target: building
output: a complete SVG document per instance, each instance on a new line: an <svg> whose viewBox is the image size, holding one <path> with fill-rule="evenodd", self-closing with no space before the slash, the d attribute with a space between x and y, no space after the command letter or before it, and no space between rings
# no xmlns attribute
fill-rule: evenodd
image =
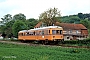
<svg viewBox="0 0 90 60"><path fill-rule="evenodd" d="M66 40L78 40L76 39L81 40L86 39L88 36L88 32L87 28L83 25L81 24L77 24L65 23L58 23L57 21L56 25L63 27L64 31L63 32L65 41Z"/></svg>
<svg viewBox="0 0 90 60"><path fill-rule="evenodd" d="M54 25L63 27L64 31L63 32L64 36L64 40L82 40L87 38L88 36L88 31L86 27L84 25L80 24L76 24L66 23L62 23L56 22L56 24ZM42 22L40 22L33 28L38 28L42 26Z"/></svg>

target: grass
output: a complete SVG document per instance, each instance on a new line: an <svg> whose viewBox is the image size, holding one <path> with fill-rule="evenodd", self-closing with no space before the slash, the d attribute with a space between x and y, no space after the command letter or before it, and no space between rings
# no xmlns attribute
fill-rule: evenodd
<svg viewBox="0 0 90 60"><path fill-rule="evenodd" d="M44 46L34 46L22 45L10 44L4 43L0 43L0 60L89 60L90 58L90 49L78 48L70 48L58 47L52 46L54 47Z"/></svg>

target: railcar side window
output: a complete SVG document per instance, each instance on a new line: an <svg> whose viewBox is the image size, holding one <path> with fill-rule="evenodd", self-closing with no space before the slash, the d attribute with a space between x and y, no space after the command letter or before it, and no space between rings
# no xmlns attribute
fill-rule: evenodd
<svg viewBox="0 0 90 60"><path fill-rule="evenodd" d="M62 30L52 30L52 34L62 34Z"/></svg>
<svg viewBox="0 0 90 60"><path fill-rule="evenodd" d="M56 30L52 30L52 34L56 34Z"/></svg>
<svg viewBox="0 0 90 60"><path fill-rule="evenodd" d="M25 34L27 33L23 33L23 36L27 35Z"/></svg>
<svg viewBox="0 0 90 60"><path fill-rule="evenodd" d="M48 34L48 30L45 30L45 34L47 35Z"/></svg>
<svg viewBox="0 0 90 60"><path fill-rule="evenodd" d="M44 35L44 31L42 31L42 35Z"/></svg>
<svg viewBox="0 0 90 60"><path fill-rule="evenodd" d="M39 35L39 31L38 32L37 30L36 35Z"/></svg>
<svg viewBox="0 0 90 60"><path fill-rule="evenodd" d="M26 35L29 35L29 32L27 32Z"/></svg>
<svg viewBox="0 0 90 60"><path fill-rule="evenodd" d="M29 35L33 35L33 32L29 32Z"/></svg>
<svg viewBox="0 0 90 60"><path fill-rule="evenodd" d="M41 31L39 31L39 35L42 35Z"/></svg>
<svg viewBox="0 0 90 60"><path fill-rule="evenodd" d="M34 30L33 34L36 35Z"/></svg>
<svg viewBox="0 0 90 60"><path fill-rule="evenodd" d="M50 35L50 31L49 29L49 33Z"/></svg>

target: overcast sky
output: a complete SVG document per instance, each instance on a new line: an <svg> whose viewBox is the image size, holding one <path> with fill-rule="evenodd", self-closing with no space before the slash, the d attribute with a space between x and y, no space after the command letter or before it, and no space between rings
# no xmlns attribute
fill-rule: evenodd
<svg viewBox="0 0 90 60"><path fill-rule="evenodd" d="M33 18L38 19L39 15L43 12L50 8L54 8L54 7L58 8L61 12L61 16L71 15L81 13L79 12L84 13L90 13L90 0L0 0L0 18L7 14L11 14L12 16L16 14L21 13L25 14L26 18L28 19L29 18Z"/></svg>

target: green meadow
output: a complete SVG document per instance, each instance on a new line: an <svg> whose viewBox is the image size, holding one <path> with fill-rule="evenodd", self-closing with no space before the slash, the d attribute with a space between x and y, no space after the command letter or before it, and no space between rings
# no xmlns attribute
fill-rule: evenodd
<svg viewBox="0 0 90 60"><path fill-rule="evenodd" d="M63 47L49 46L36 46L22 45L13 44L5 43L0 43L0 60L90 60L90 49L82 48L71 48Z"/></svg>

